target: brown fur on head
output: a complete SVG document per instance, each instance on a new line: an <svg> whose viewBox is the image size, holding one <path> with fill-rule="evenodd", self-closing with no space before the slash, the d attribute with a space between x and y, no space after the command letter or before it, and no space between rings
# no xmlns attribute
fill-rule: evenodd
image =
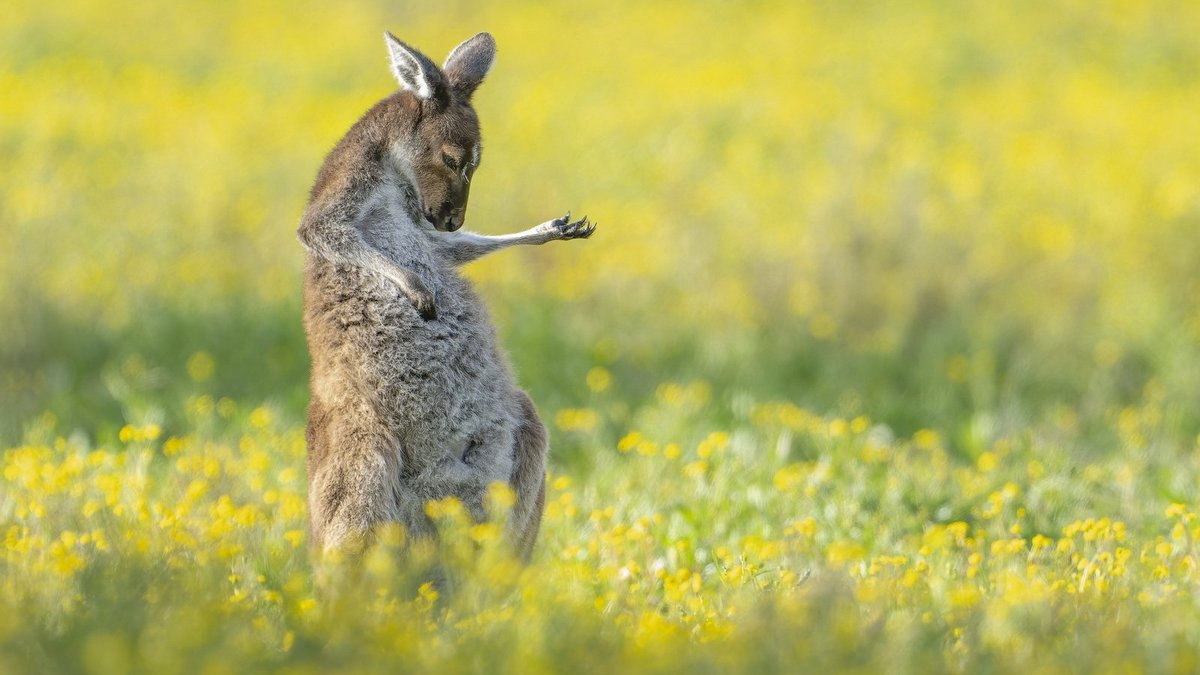
<svg viewBox="0 0 1200 675"><path fill-rule="evenodd" d="M455 231L464 223L471 177L480 160L481 155L479 122L471 103L471 96L487 74L494 60L496 48L493 38L487 33L479 33L453 48L441 70L426 56L402 42L390 33L385 33L393 72L402 89L410 94L417 111L411 136L405 140L405 154L416 184L422 216L439 231Z"/></svg>

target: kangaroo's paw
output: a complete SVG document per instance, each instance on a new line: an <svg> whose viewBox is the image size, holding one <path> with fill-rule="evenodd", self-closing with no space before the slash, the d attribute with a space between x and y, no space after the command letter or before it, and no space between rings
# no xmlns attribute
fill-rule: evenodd
<svg viewBox="0 0 1200 675"><path fill-rule="evenodd" d="M571 215L569 211L565 216L550 222L552 228L555 235L559 238L564 240L580 238L588 238L595 231L596 223L590 223L586 215L577 221L571 222Z"/></svg>
<svg viewBox="0 0 1200 675"><path fill-rule="evenodd" d="M423 287L416 287L418 288L407 289L405 293L424 320L432 320L437 318L437 313L434 295L427 289Z"/></svg>

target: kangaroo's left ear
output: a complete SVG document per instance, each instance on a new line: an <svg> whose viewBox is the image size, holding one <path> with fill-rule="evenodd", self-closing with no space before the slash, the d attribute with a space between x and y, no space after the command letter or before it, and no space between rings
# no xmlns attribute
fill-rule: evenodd
<svg viewBox="0 0 1200 675"><path fill-rule="evenodd" d="M458 97L468 99L483 80L493 64L496 52L496 43L489 33L481 32L461 43L450 52L442 69L450 86Z"/></svg>
<svg viewBox="0 0 1200 675"><path fill-rule="evenodd" d="M408 46L389 32L385 32L385 39L388 49L393 73L402 88L411 91L420 99L445 98L445 84L442 74L431 60L419 51Z"/></svg>

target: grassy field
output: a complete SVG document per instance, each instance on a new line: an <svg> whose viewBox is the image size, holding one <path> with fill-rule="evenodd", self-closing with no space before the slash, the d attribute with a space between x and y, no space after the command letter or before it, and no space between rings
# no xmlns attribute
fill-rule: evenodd
<svg viewBox="0 0 1200 675"><path fill-rule="evenodd" d="M1176 2L636 3L354 3L16 2L0 20L0 478L0 672L755 672L1194 672L1200 669L1200 36L1200 6ZM548 509L534 564L522 569L504 555L496 523L468 524L452 502L428 505L448 533L438 545L411 545L395 530L355 568L309 560L305 538L303 423L308 362L299 318L302 253L293 231L322 156L364 109L393 89L381 33L386 27L439 60L457 41L486 28L499 42L498 63L476 97L486 145L466 225L489 234L519 230L572 209L602 223L592 240L502 253L469 267L519 374L552 430ZM496 489L497 519L510 496ZM436 564L446 583L427 583Z"/></svg>

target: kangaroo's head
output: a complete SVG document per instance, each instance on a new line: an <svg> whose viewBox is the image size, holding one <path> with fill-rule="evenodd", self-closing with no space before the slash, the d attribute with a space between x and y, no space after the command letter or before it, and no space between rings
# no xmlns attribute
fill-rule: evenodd
<svg viewBox="0 0 1200 675"><path fill-rule="evenodd" d="M453 49L440 70L428 57L399 40L389 32L385 34L393 72L402 89L411 95L410 104L416 108L413 126L400 140L398 150L411 168L423 217L439 231L455 231L464 223L471 178L481 159L481 138L478 119L471 103L471 96L488 72L494 60L496 48L492 35L480 33L466 40Z"/></svg>

